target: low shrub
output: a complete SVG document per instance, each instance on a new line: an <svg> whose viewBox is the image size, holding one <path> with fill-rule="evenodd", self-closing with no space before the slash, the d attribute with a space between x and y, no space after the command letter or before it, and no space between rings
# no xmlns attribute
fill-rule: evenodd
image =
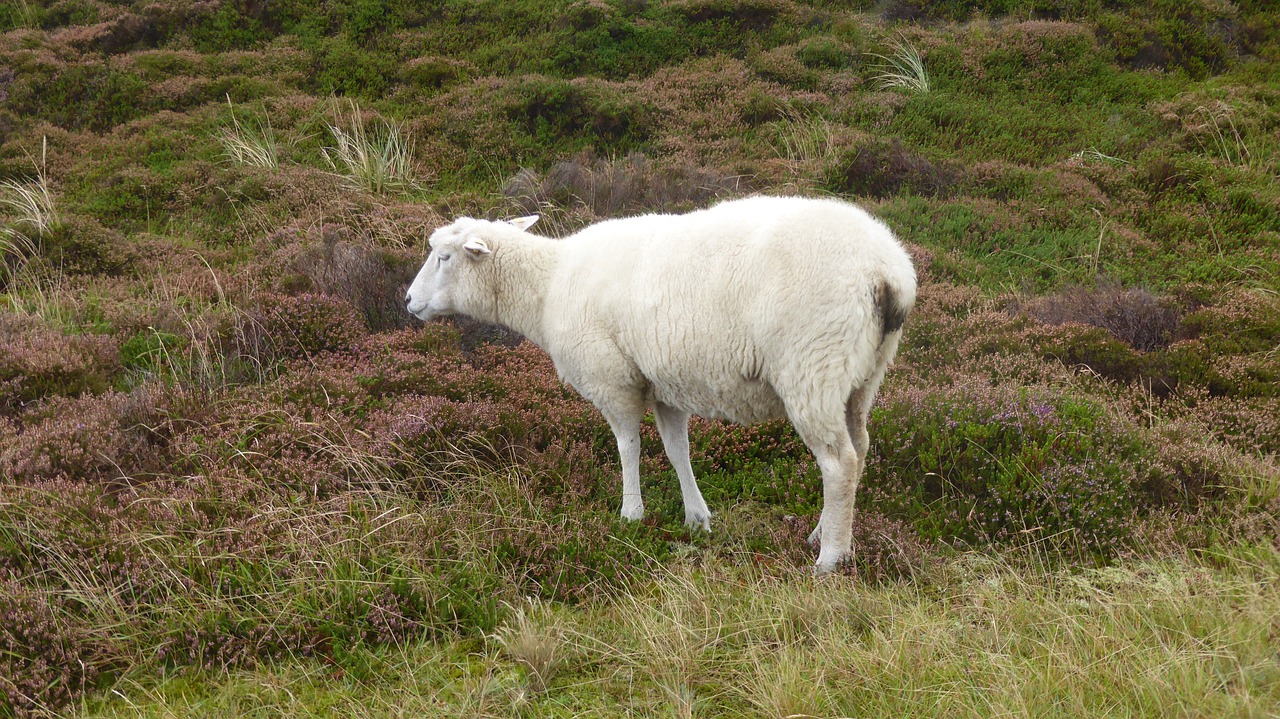
<svg viewBox="0 0 1280 719"><path fill-rule="evenodd" d="M66 275L120 275L129 271L136 259L136 252L121 234L90 217L75 215L67 215L58 226L40 240L39 251L42 261Z"/></svg>
<svg viewBox="0 0 1280 719"><path fill-rule="evenodd" d="M296 296L282 295L264 295L261 299L261 323L267 338L282 357L293 359L309 359L322 352L337 352L351 349L368 332L355 310L347 301L328 295L313 293L305 293Z"/></svg>
<svg viewBox="0 0 1280 719"><path fill-rule="evenodd" d="M1101 284L1091 290L1081 287L1069 288L1056 294L1036 299L1023 307L1025 311L1042 322L1053 325L1079 323L1102 328L1131 347L1144 352L1166 347L1178 336L1182 311L1171 299L1158 297L1146 290L1138 288L1126 289L1114 284Z"/></svg>
<svg viewBox="0 0 1280 719"><path fill-rule="evenodd" d="M127 480L156 469L161 462L168 439L168 421L162 415L160 403L154 388L142 387L129 394L117 392L72 398L55 397L14 419L0 419L0 475L15 483L42 480L83 480L112 483Z"/></svg>
<svg viewBox="0 0 1280 719"><path fill-rule="evenodd" d="M1144 451L1136 428L1128 428L1096 404L1042 391L969 383L943 388L920 388L884 395L869 423L873 445L865 481L869 505L890 516L911 522L926 539L973 544L1007 544L1042 539L1069 551L1108 555L1125 546L1127 522L1153 500L1140 490L1145 476Z"/></svg>
<svg viewBox="0 0 1280 719"><path fill-rule="evenodd" d="M653 130L655 110L638 95L624 94L616 86L584 78L570 81L536 76L528 76L507 86L503 109L508 120L543 149L552 145L563 147L565 138L574 138L578 147L597 144L608 146L620 152L639 149L649 138Z"/></svg>
<svg viewBox="0 0 1280 719"><path fill-rule="evenodd" d="M889 140L868 140L847 151L828 171L824 184L831 190L847 194L884 198L903 193L931 196L946 195L961 178L961 172L950 164L933 162L917 152L906 148L896 137Z"/></svg>
<svg viewBox="0 0 1280 719"><path fill-rule="evenodd" d="M25 406L45 398L68 397L104 392L111 386L120 367L116 344L110 337L91 335L67 335L48 326L38 319L9 314L0 314L0 414L16 413Z"/></svg>
<svg viewBox="0 0 1280 719"><path fill-rule="evenodd" d="M19 115L38 116L69 131L85 129L101 133L144 114L150 109L148 84L136 76L113 68L103 61L99 64L71 65L49 77L35 77L22 83L16 83L11 93L10 103Z"/></svg>
<svg viewBox="0 0 1280 719"><path fill-rule="evenodd" d="M326 227L320 245L307 247L295 261L296 274L283 278L297 287L300 276L306 280L301 286L307 291L343 299L355 308L371 332L405 327L417 322L404 308L404 292L418 270L416 260L403 255L351 241L347 233L336 227Z"/></svg>
<svg viewBox="0 0 1280 719"><path fill-rule="evenodd" d="M609 160L586 150L570 160L556 163L542 176L526 170L510 178L503 186L503 194L523 212L542 212L547 206L565 208L583 207L599 218L646 212L677 212L695 209L715 199L743 191L741 180L709 169L677 164L669 165L653 162L641 153L631 153L621 160Z"/></svg>
<svg viewBox="0 0 1280 719"><path fill-rule="evenodd" d="M1118 59L1136 69L1151 68L1181 68L1193 77L1202 78L1225 69L1236 53L1230 28L1239 26L1236 8L1182 0L1158 0L1123 12L1102 12L1097 19L1100 38L1114 49Z"/></svg>
<svg viewBox="0 0 1280 719"><path fill-rule="evenodd" d="M0 574L0 716L25 717L46 716L49 710L67 706L95 688L102 669L101 642L87 621L74 615L57 595L39 591L24 583Z"/></svg>

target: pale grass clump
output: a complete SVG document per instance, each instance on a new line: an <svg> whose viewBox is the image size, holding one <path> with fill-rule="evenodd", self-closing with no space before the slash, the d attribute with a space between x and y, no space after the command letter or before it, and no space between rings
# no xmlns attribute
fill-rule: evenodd
<svg viewBox="0 0 1280 719"><path fill-rule="evenodd" d="M1234 167L1250 169L1257 169L1262 166L1261 155L1257 155L1238 127L1233 117L1236 109L1225 103L1219 102L1209 106L1197 106L1191 116L1198 123L1192 129L1193 136L1203 152L1207 155L1214 155Z"/></svg>
<svg viewBox="0 0 1280 719"><path fill-rule="evenodd" d="M891 55L870 54L879 59L884 63L879 67L879 73L873 79L878 83L881 90L899 88L923 94L930 92L931 83L922 57L915 47L903 37L888 40Z"/></svg>
<svg viewBox="0 0 1280 719"><path fill-rule="evenodd" d="M838 128L825 118L814 116L806 117L790 112L788 118L776 124L775 136L771 143L775 155L785 162L795 182L807 185L816 185L814 178L838 161L842 143L838 137Z"/></svg>
<svg viewBox="0 0 1280 719"><path fill-rule="evenodd" d="M369 130L357 103L351 100L348 117L344 118L339 110L335 123L328 127L336 145L322 148L323 156L330 166L351 187L375 193L412 189L417 186L413 169L413 143L407 139L401 126L394 121L381 118L382 130Z"/></svg>
<svg viewBox="0 0 1280 719"><path fill-rule="evenodd" d="M26 257L35 251L35 243L60 227L62 222L47 174L47 137L42 142L41 161L36 167L35 177L23 181L7 180L0 182L0 209L8 218L8 227L0 227L0 261L12 256Z"/></svg>
<svg viewBox="0 0 1280 719"><path fill-rule="evenodd" d="M255 167L274 169L279 166L279 146L268 115L264 114L264 120L256 122L256 127L243 126L236 115L234 106L228 94L227 101L233 127L222 129L219 140L222 147L224 156L237 164Z"/></svg>
<svg viewBox="0 0 1280 719"><path fill-rule="evenodd" d="M122 682L92 707L98 716L175 716L301 715L316 709L343 716L507 716L617 716L621 697L632 716L827 716L1167 716L1171 706L1187 716L1255 716L1280 704L1279 668L1272 635L1280 604L1280 552L1266 544L1224 550L1207 563L1191 558L1123 563L1104 569L1056 568L1031 551L1000 556L976 552L953 557L924 584L916 582L872 586L842 577L761 576L755 568L710 562L664 570L644 586L610 600L559 610L555 625L563 628L562 642L580 658L572 678L536 695L519 694L488 659L477 662L468 639L428 642L368 656L381 668L379 681L334 683L331 666L314 658L193 683L187 678L165 679L151 689ZM507 622L508 632L544 635L547 619L530 605L521 631L519 613Z"/></svg>
<svg viewBox="0 0 1280 719"><path fill-rule="evenodd" d="M749 702L767 719L796 719L825 716L820 695L824 682L824 663L821 657L796 646L784 646L781 650L761 652L764 656L753 656L748 671L749 680L740 687Z"/></svg>
<svg viewBox="0 0 1280 719"><path fill-rule="evenodd" d="M516 607L507 622L493 635L493 639L508 657L524 668L530 691L540 693L547 691L550 681L563 664L565 656L565 643L562 629L543 604L530 598L526 603Z"/></svg>

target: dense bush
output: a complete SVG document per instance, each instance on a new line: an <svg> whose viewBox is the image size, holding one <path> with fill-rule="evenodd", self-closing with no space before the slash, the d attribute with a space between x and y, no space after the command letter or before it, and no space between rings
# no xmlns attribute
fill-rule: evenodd
<svg viewBox="0 0 1280 719"><path fill-rule="evenodd" d="M322 352L333 352L351 349L363 337L367 330L352 305L342 299L329 295L307 293L296 296L282 295L264 296L261 322L266 335L282 356L295 359L309 359Z"/></svg>
<svg viewBox="0 0 1280 719"><path fill-rule="evenodd" d="M960 178L960 171L946 163L934 163L919 153L908 149L895 137L888 141L871 141L862 143L845 153L828 173L825 184L834 191L855 195L883 198L900 193L907 193L930 196L945 195Z"/></svg>
<svg viewBox="0 0 1280 719"><path fill-rule="evenodd" d="M949 388L919 389L887 395L874 411L870 425L875 449L865 475L869 503L887 514L912 521L924 537L977 544L1046 540L1052 545L1109 555L1124 546L1130 520L1152 500L1140 491L1145 473L1143 445L1136 428L1129 428L1092 403L1041 392L968 383Z"/></svg>
<svg viewBox="0 0 1280 719"><path fill-rule="evenodd" d="M86 393L100 393L111 387L119 367L116 343L109 337L93 335L66 335L37 319L11 315L0 315L0 414L14 413L29 404L47 397L74 397Z"/></svg>
<svg viewBox="0 0 1280 719"><path fill-rule="evenodd" d="M28 584L0 573L0 714L7 716L37 715L43 708L66 706L83 697L86 691L95 687L102 669L101 640L95 636L90 623L70 612L59 597L33 588Z"/></svg>
<svg viewBox="0 0 1280 719"><path fill-rule="evenodd" d="M732 194L742 189L740 178L724 175L708 169L680 165L668 166L655 163L641 153L632 153L619 160L607 160L585 150L571 160L556 163L542 176L526 169L506 181L501 191L523 212L537 212L548 207L568 208L583 207L599 218L648 212L676 212L696 209L717 198Z"/></svg>

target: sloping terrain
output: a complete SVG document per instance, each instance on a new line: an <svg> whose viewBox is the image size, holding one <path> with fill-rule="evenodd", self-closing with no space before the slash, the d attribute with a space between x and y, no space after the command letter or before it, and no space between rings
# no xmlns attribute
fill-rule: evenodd
<svg viewBox="0 0 1280 719"><path fill-rule="evenodd" d="M1137 714L1265 715L1280 706L1280 586L1280 12L1263 0L886 0L876 3L696 0L453 1L14 0L0 10L0 716L270 713L573 715L716 715ZM921 279L920 299L870 422L872 445L855 528L858 557L839 578L813 583L805 537L818 515L821 481L811 456L784 422L746 428L695 419L691 432L695 468L716 518L709 536L684 529L677 482L651 424L644 435L645 522L622 523L614 441L600 414L560 382L545 354L507 332L463 322L416 323L401 306L431 230L457 216L544 215L538 231L560 236L602 218L703 207L721 198L761 193L836 195L868 207L909 245Z"/></svg>

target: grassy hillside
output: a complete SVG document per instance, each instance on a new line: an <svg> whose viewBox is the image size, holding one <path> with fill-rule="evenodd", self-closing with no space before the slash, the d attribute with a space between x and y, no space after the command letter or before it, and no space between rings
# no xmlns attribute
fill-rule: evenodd
<svg viewBox="0 0 1280 719"><path fill-rule="evenodd" d="M1280 12L1261 0L890 0L844 3L749 0L510 2L15 0L0 16L0 716L218 714L783 716L1069 714L1264 716L1280 707L1276 597L1280 588ZM614 441L600 414L560 383L544 353L504 331L463 322L418 324L400 306L431 230L455 217L542 213L546 234L565 234L601 218L694 208L756 192L840 196L868 207L910 246L921 280L920 300L870 423L872 445L855 527L857 558L840 577L814 582L805 537L819 513L820 475L805 447L781 421L747 428L696 419L690 431L695 468L716 518L710 536L684 529L677 485L652 424L644 433L645 522L622 523Z"/></svg>

